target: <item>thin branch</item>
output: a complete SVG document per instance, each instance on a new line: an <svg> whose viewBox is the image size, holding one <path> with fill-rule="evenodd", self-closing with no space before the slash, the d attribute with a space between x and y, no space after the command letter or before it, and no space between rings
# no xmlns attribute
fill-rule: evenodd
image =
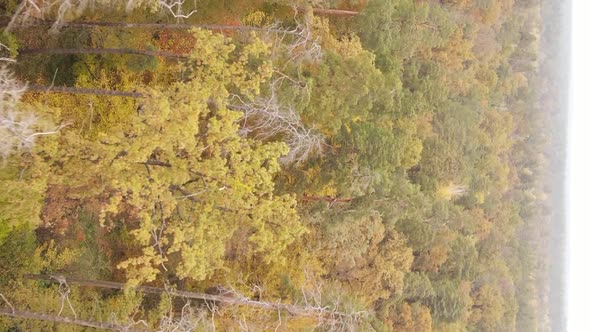
<svg viewBox="0 0 590 332"><path fill-rule="evenodd" d="M183 6L185 2L185 0L160 0L160 6L167 9L173 16L174 17L178 19L184 19L188 18L197 12L196 8L189 13L185 15L183 11ZM175 10L173 9L176 8Z"/></svg>
<svg viewBox="0 0 590 332"><path fill-rule="evenodd" d="M15 310L11 303L8 301L2 293L0 293L0 296L9 307L11 308L13 314L15 311Z"/></svg>

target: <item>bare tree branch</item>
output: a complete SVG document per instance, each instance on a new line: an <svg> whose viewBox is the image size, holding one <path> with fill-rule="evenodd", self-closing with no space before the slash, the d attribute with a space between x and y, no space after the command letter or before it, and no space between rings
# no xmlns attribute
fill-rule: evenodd
<svg viewBox="0 0 590 332"><path fill-rule="evenodd" d="M9 307L11 308L13 314L15 311L15 310L11 303L8 301L2 293L0 293L0 296Z"/></svg>
<svg viewBox="0 0 590 332"><path fill-rule="evenodd" d="M319 37L314 37L312 29L312 19L306 15L306 19L302 22L295 18L297 25L295 29L288 32L295 37L285 47L287 56L291 59L288 61L295 61L318 62L321 60L323 53Z"/></svg>
<svg viewBox="0 0 590 332"><path fill-rule="evenodd" d="M240 96L233 96L239 103L236 105L228 105L229 108L243 112L241 133L245 136L249 136L259 140L266 140L281 136L279 137L286 143L290 150L288 154L280 159L282 163L288 165L300 165L311 158L321 156L323 153L325 138L313 128L308 128L303 125L301 119L292 107L284 107L280 106L276 92L279 81L274 81L270 87L270 93L268 97L258 99L254 101L244 101Z"/></svg>
<svg viewBox="0 0 590 332"><path fill-rule="evenodd" d="M4 65L0 69L0 156L5 159L10 155L18 151L30 149L34 144L36 137L55 134L67 125L61 125L54 129L50 130L41 131L39 121L33 113L22 110L20 102L22 95L27 89L26 84L21 83L17 80L12 72Z"/></svg>
<svg viewBox="0 0 590 332"><path fill-rule="evenodd" d="M198 11L194 9L187 13L184 12L184 4L186 0L127 0L125 4L120 0L44 0L40 1L30 0L23 0L15 12L7 26L7 31L11 30L18 26L26 26L36 19L40 19L51 18L52 24L49 32L56 33L68 22L80 17L89 9L99 6L112 9L124 7L126 11L131 11L141 7L145 8L158 10L163 10L170 13L176 19L181 19L188 18Z"/></svg>
<svg viewBox="0 0 590 332"><path fill-rule="evenodd" d="M178 19L184 19L188 18L197 12L197 11L198 10L194 9L190 12L186 14L185 14L183 10L183 6L186 0L160 0L159 2L161 7L167 9L173 17L177 18Z"/></svg>

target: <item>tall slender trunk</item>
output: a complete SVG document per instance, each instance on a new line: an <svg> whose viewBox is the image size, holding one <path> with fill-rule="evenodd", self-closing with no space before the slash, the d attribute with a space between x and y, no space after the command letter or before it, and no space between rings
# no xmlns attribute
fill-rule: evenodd
<svg viewBox="0 0 590 332"><path fill-rule="evenodd" d="M48 314L28 311L23 311L0 308L0 315L23 319L31 319L47 321L51 322L75 325L106 330L123 331L144 332L149 331L146 329L140 329L111 323L90 321L88 320L76 319Z"/></svg>
<svg viewBox="0 0 590 332"><path fill-rule="evenodd" d="M59 48L46 48L44 49L23 49L19 50L19 55L59 54L61 55L78 54L115 54L122 55L126 54L159 57L168 57L173 58L186 59L188 56L175 54L175 53L159 51L143 50L120 48L115 49L107 48L77 48L73 49Z"/></svg>
<svg viewBox="0 0 590 332"><path fill-rule="evenodd" d="M331 9L317 8L313 8L312 10L314 14L321 15L343 16L355 16L360 12L356 11L345 10Z"/></svg>
<svg viewBox="0 0 590 332"><path fill-rule="evenodd" d="M135 290L145 293L162 294L168 292L169 295L185 298L219 302L224 303L243 306L249 306L272 310L283 310L288 312L292 315L301 316L330 318L341 319L352 315L342 312L325 310L319 307L291 305L278 302L269 302L253 300L236 294L231 295L220 295L201 293L179 290L167 290L162 288L146 286L136 286ZM81 279L72 277L64 278L68 284L120 290L124 290L125 284L111 281ZM42 280L52 282L58 282L55 278L45 275L30 274L25 276L27 279L36 280Z"/></svg>
<svg viewBox="0 0 590 332"><path fill-rule="evenodd" d="M145 96L138 92L133 92L113 90L109 90L89 88L70 87L56 86L27 85L27 91L42 92L56 92L78 94L88 94L108 96L118 96L123 97L140 98Z"/></svg>
<svg viewBox="0 0 590 332"><path fill-rule="evenodd" d="M349 198L345 198L326 196L309 196L305 195L300 198L301 201L323 201L332 204L332 205L338 203L349 203L351 202L355 199L350 197Z"/></svg>
<svg viewBox="0 0 590 332"><path fill-rule="evenodd" d="M78 22L66 22L61 25L65 27L86 28L100 27L139 28L170 29L184 29L199 28L209 30L215 30L250 31L261 31L292 34L295 33L284 29L239 25L200 24L172 23L144 23L122 22L85 21L80 21ZM39 26L49 26L53 24L53 22L49 21L36 20L28 25Z"/></svg>

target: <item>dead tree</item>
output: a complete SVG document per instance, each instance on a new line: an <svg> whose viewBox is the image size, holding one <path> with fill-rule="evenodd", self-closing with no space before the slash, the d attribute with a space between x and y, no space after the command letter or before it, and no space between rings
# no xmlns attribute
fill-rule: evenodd
<svg viewBox="0 0 590 332"><path fill-rule="evenodd" d="M218 310L217 306L206 301L206 309L191 306L191 302L187 300L180 311L180 314L175 314L174 309L173 300L169 297L169 305L170 309L167 315L163 315L160 320L158 326L158 332L194 331L198 329L201 331L216 331L215 324L215 316Z"/></svg>
<svg viewBox="0 0 590 332"><path fill-rule="evenodd" d="M308 62L315 63L321 60L323 53L321 43L321 39L313 34L313 25L311 16L305 16L303 22L296 17L294 17L297 26L290 28L283 28L275 26L267 27L266 32L273 32L271 40L264 40L272 46L272 58L284 58L288 59L284 65L285 68L291 62L299 63L302 62Z"/></svg>
<svg viewBox="0 0 590 332"><path fill-rule="evenodd" d="M57 126L55 129L49 129L39 119L35 114L24 109L20 102L22 95L27 89L27 85L18 81L12 72L7 67L3 66L0 69L0 156L4 159L17 151L30 149L34 144L36 139L41 136L55 134L66 125Z"/></svg>
<svg viewBox="0 0 590 332"><path fill-rule="evenodd" d="M285 107L280 105L276 91L276 86L281 82L277 79L271 84L269 96L251 101L246 101L238 96L233 97L238 102L227 107L231 109L240 111L244 114L241 120L241 135L248 136L263 141L277 138L286 143L290 150L288 154L279 160L286 165L299 165L312 158L322 156L326 145L324 136L312 127L306 127L295 110L291 107Z"/></svg>

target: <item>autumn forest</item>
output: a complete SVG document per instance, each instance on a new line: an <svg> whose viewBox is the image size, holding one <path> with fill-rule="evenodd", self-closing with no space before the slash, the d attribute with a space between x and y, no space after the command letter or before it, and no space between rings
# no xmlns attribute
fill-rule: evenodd
<svg viewBox="0 0 590 332"><path fill-rule="evenodd" d="M528 0L0 0L0 319L1 331L488 331L550 331L557 321L550 304L560 293L550 287L555 227L562 146L559 86L560 1Z"/></svg>

